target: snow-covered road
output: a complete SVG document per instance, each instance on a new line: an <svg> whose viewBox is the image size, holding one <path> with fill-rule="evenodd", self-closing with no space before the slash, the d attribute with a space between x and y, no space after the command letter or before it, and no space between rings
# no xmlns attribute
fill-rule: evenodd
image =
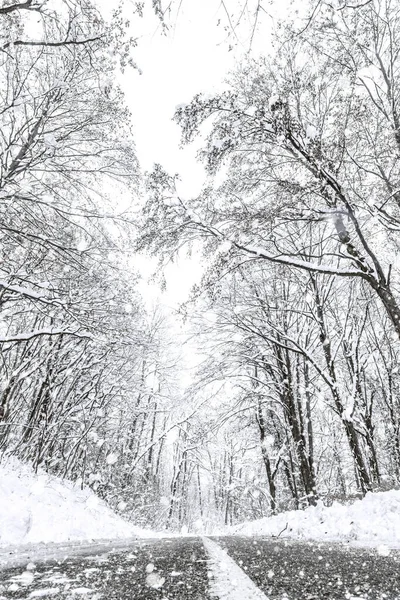
<svg viewBox="0 0 400 600"><path fill-rule="evenodd" d="M384 557L375 549L364 549L339 545L246 537L198 538L184 537L126 541L115 546L112 542L89 545L67 545L54 547L54 557L48 550L44 563L43 549L32 548L21 553L18 567L13 555L9 564L0 571L0 600L27 599L38 597L69 600L82 596L92 600L187 600L262 600L268 599L307 600L327 599L338 600L395 600L400 598L400 552L396 550Z"/></svg>

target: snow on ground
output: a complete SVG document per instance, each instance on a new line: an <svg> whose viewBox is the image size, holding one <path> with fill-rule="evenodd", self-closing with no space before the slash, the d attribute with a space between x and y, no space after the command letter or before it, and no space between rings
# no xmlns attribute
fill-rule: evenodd
<svg viewBox="0 0 400 600"><path fill-rule="evenodd" d="M384 555L390 547L400 547L400 491L393 490L385 492L369 493L362 500L358 500L350 505L342 505L336 502L330 507L325 507L321 501L314 507L310 507L302 511L288 511L275 516L241 524L227 529L229 533L248 535L267 535L300 539L322 540L348 542L377 546L380 553Z"/></svg>
<svg viewBox="0 0 400 600"><path fill-rule="evenodd" d="M222 600L268 600L263 593L252 581L240 567L228 556L227 552L214 542L207 538L203 538L203 542L210 558L208 562L210 582L210 591L212 596Z"/></svg>
<svg viewBox="0 0 400 600"><path fill-rule="evenodd" d="M69 481L54 477L40 470L35 474L29 465L23 464L14 458L4 458L0 465L0 545L22 544L44 542L61 542L79 540L139 537L155 537L154 533L134 526L117 515L87 487L83 489Z"/></svg>

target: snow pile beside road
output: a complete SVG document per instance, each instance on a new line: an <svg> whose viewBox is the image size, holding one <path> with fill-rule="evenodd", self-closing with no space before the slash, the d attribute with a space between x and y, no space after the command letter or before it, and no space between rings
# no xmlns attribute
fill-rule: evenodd
<svg viewBox="0 0 400 600"><path fill-rule="evenodd" d="M246 523L229 528L230 533L249 535L265 535L305 539L351 542L358 542L363 544L384 545L395 547L400 547L400 491L393 491L368 493L363 500L358 500L350 505L342 505L336 502L330 507L324 507L322 501L318 502L317 506L308 508L303 511L290 511L268 518Z"/></svg>
<svg viewBox="0 0 400 600"><path fill-rule="evenodd" d="M81 490L79 486L69 481L51 476L40 469L36 475L30 467L13 458L9 458L0 463L0 544L13 544L47 542L62 542L70 540L79 540L115 538L125 538L134 536L147 537L154 534L136 527L125 521L117 515L87 487Z"/></svg>

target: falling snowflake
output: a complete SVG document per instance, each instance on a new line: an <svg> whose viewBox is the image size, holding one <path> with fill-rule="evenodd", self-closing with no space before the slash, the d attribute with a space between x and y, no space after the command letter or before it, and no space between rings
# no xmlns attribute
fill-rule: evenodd
<svg viewBox="0 0 400 600"><path fill-rule="evenodd" d="M154 589L159 589L163 586L165 582L165 578L160 576L156 573L149 573L146 578L146 585Z"/></svg>
<svg viewBox="0 0 400 600"><path fill-rule="evenodd" d="M152 563L149 563L146 567L146 573L150 574L151 573L154 571L155 567L156 566Z"/></svg>
<svg viewBox="0 0 400 600"><path fill-rule="evenodd" d="M109 465L114 465L118 460L118 455L114 453L110 453L107 457L106 459L106 463Z"/></svg>

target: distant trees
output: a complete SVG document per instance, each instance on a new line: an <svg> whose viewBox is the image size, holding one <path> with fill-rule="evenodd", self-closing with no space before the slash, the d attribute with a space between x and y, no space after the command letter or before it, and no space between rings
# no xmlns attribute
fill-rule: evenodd
<svg viewBox="0 0 400 600"><path fill-rule="evenodd" d="M261 263L249 262L219 280L217 287L209 287L196 302L197 309L187 306L188 314L192 316L199 346L205 357L198 379L198 388L218 389L204 420L206 434L194 458L200 471L204 520L213 518L229 524L245 518L254 518L289 507L296 508L315 503L320 498L326 501L398 485L396 462L396 425L387 402L391 377L398 381L397 367L393 367L390 352L398 352L396 337L385 339L392 326L386 316L381 314L373 296L363 294L357 281L351 286L330 276L318 277L318 293L315 292L313 276L280 271ZM190 504L197 498L193 488ZM391 396L397 402L397 392Z"/></svg>

